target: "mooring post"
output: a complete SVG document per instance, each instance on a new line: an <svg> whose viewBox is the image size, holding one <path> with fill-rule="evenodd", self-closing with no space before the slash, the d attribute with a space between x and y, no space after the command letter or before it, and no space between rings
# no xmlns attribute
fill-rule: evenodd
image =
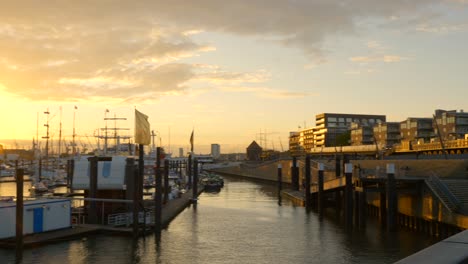
<svg viewBox="0 0 468 264"><path fill-rule="evenodd" d="M188 184L189 188L192 188L192 157L191 153L188 157L187 171L188 175Z"/></svg>
<svg viewBox="0 0 468 264"><path fill-rule="evenodd" d="M299 189L299 177L297 167L297 157L294 156L292 161L291 174L292 179L291 177L292 190L294 190L298 191Z"/></svg>
<svg viewBox="0 0 468 264"><path fill-rule="evenodd" d="M323 163L319 163L318 166L318 205L319 217L322 218L323 218L324 210L324 165Z"/></svg>
<svg viewBox="0 0 468 264"><path fill-rule="evenodd" d="M278 164L277 172L278 188L278 194L277 192L278 198L278 204L281 205L282 201L281 193L282 189L282 163Z"/></svg>
<svg viewBox="0 0 468 264"><path fill-rule="evenodd" d="M346 226L349 230L350 229L352 228L353 220L353 194L352 177L353 167L351 163L347 163L346 165L345 163L345 180L346 184L345 189L345 216Z"/></svg>
<svg viewBox="0 0 468 264"><path fill-rule="evenodd" d="M169 187L170 189L169 182L169 160L166 159L164 163L164 198L163 203L166 204L169 200Z"/></svg>
<svg viewBox="0 0 468 264"><path fill-rule="evenodd" d="M132 191L133 197L132 196L133 201L132 212L133 218L132 216L133 222L133 233L134 237L138 237L139 235L139 210L138 206L139 202L139 174L141 173L140 169L141 165L139 161L138 163L138 170L135 169L135 165L131 167L131 173L133 181L133 193ZM141 160L141 157L138 159Z"/></svg>
<svg viewBox="0 0 468 264"><path fill-rule="evenodd" d="M73 159L71 160L70 161L70 173L67 177L67 180L69 180L69 184L68 186L70 190L70 193L73 193L73 182L74 176L75 160Z"/></svg>
<svg viewBox="0 0 468 264"><path fill-rule="evenodd" d="M359 192L359 228L365 228L366 224L366 217L367 203L366 198L367 200L366 193L363 185L362 192Z"/></svg>
<svg viewBox="0 0 468 264"><path fill-rule="evenodd" d="M125 184L123 188L126 192L125 191L126 194L125 199L129 200L133 200L135 196L134 194L135 190L134 183L134 169L135 165L134 162L135 162L134 158L126 158L125 173ZM128 213L132 210L133 213L133 205L129 204L126 205Z"/></svg>
<svg viewBox="0 0 468 264"><path fill-rule="evenodd" d="M306 209L308 212L311 208L312 203L311 198L310 186L311 180L310 160L310 155L306 155L305 162L305 186L304 184L305 197Z"/></svg>
<svg viewBox="0 0 468 264"><path fill-rule="evenodd" d="M66 179L67 185L67 187L70 187L71 185L71 181L70 183L71 175L70 177L71 171L71 160L67 160L66 167L67 181Z"/></svg>
<svg viewBox="0 0 468 264"><path fill-rule="evenodd" d="M18 264L22 258L23 244L23 226L24 206L23 197L24 169L16 169L16 239L16 260Z"/></svg>
<svg viewBox="0 0 468 264"><path fill-rule="evenodd" d="M387 200L387 230L390 231L396 231L396 222L397 224L396 218L398 210L397 207L398 207L397 202L396 184L395 175L395 168L394 164L387 164Z"/></svg>
<svg viewBox="0 0 468 264"><path fill-rule="evenodd" d="M90 174L89 193L88 197L91 198L97 198L98 173L98 157L96 156L92 156L94 157L89 157L88 159L90 166ZM89 211L88 215L88 219L89 223L93 224L97 224L98 222L97 209L96 205L96 201L92 200L94 201L90 201Z"/></svg>
<svg viewBox="0 0 468 264"><path fill-rule="evenodd" d="M195 157L193 164L194 175L193 180L193 187L192 202L195 204L197 204L198 190L198 161Z"/></svg>
<svg viewBox="0 0 468 264"><path fill-rule="evenodd" d="M339 156L337 154L335 157L335 173L336 177L340 177L341 175L341 161Z"/></svg>
<svg viewBox="0 0 468 264"><path fill-rule="evenodd" d="M156 179L155 186L156 190L155 191L155 212L154 210L155 216L155 231L157 234L161 232L162 214L162 185L161 164L161 147L157 147L157 152L155 174L155 181Z"/></svg>
<svg viewBox="0 0 468 264"><path fill-rule="evenodd" d="M379 214L379 218L381 225L382 228L386 227L386 187L385 183L380 183L378 184L380 191L380 201L379 210L380 210Z"/></svg>

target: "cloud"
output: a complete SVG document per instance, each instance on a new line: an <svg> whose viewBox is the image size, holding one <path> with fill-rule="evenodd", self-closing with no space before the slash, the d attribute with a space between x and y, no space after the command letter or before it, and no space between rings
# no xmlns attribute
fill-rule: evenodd
<svg viewBox="0 0 468 264"><path fill-rule="evenodd" d="M279 99L292 98L302 98L308 96L318 96L318 94L314 94L309 92L302 92L283 90L274 89L266 87L262 87L238 86L234 87L230 86L219 87L219 89L225 92L244 93L251 93L259 97Z"/></svg>
<svg viewBox="0 0 468 264"><path fill-rule="evenodd" d="M197 75L196 80L202 81L214 84L224 84L224 85L228 84L232 85L248 83L262 83L268 81L270 78L271 74L263 70L258 71L250 73L243 73L223 71L218 68L209 72L203 73Z"/></svg>
<svg viewBox="0 0 468 264"><path fill-rule="evenodd" d="M390 63L395 62L399 62L403 60L407 60L408 58L396 55L375 55L371 56L358 56L349 58L350 61L355 62L362 63L381 62Z"/></svg>
<svg viewBox="0 0 468 264"><path fill-rule="evenodd" d="M262 0L228 1L208 0L190 1L180 0L166 1L158 0L126 1L122 0L110 1L48 1L20 0L3 2L0 11L0 82L10 92L31 100L85 100L89 98L123 101L156 98L165 94L180 94L186 91L191 80L204 81L210 84L226 84L259 83L267 81L270 76L257 73L238 73L226 71L202 71L196 64L183 62L189 58L195 59L203 53L216 51L215 44L195 42L195 37L206 32L221 33L253 38L300 50L309 61L316 63L326 61L325 41L338 35L354 35L360 21L369 17L412 16L424 11L437 0L399 0L389 1L357 0L353 1L307 0L286 1L282 0Z"/></svg>
<svg viewBox="0 0 468 264"><path fill-rule="evenodd" d="M453 32L457 32L466 30L468 28L468 24L456 24L448 25L450 24L432 25L427 23L423 23L416 26L415 30L421 32L430 33L441 34L445 34Z"/></svg>

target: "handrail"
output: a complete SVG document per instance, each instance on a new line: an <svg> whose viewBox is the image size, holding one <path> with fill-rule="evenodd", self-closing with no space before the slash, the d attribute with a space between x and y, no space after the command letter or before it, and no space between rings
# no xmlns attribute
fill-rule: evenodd
<svg viewBox="0 0 468 264"><path fill-rule="evenodd" d="M450 205L445 204L445 203L441 197L437 197L442 201L440 202L444 203L447 208L454 211L458 211L460 209L461 203L453 194L434 172L431 172L431 174L429 177L429 182L434 183L436 188L444 194L447 198ZM434 193L438 196L439 196L437 192Z"/></svg>

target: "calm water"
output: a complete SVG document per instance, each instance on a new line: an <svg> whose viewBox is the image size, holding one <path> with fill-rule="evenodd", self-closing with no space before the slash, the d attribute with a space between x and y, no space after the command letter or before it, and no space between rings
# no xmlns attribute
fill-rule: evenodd
<svg viewBox="0 0 468 264"><path fill-rule="evenodd" d="M116 236L94 235L81 239L60 242L50 245L24 250L22 263L182 263L311 263L392 263L436 242L428 236L403 230L393 233L383 232L373 220L369 222L366 230L347 232L331 210L323 220L319 221L317 214L313 212L307 214L303 208L286 203L281 206L277 206L275 186L230 178L226 178L224 190L217 194L202 193L197 208L189 207L179 215L161 235L159 240L152 235L135 241L128 237ZM0 263L15 263L15 251L0 249Z"/></svg>

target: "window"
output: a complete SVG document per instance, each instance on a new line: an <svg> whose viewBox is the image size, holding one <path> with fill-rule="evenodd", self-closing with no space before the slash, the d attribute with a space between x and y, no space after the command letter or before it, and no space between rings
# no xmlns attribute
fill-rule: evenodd
<svg viewBox="0 0 468 264"><path fill-rule="evenodd" d="M335 122L338 120L334 117L328 117L328 122Z"/></svg>

